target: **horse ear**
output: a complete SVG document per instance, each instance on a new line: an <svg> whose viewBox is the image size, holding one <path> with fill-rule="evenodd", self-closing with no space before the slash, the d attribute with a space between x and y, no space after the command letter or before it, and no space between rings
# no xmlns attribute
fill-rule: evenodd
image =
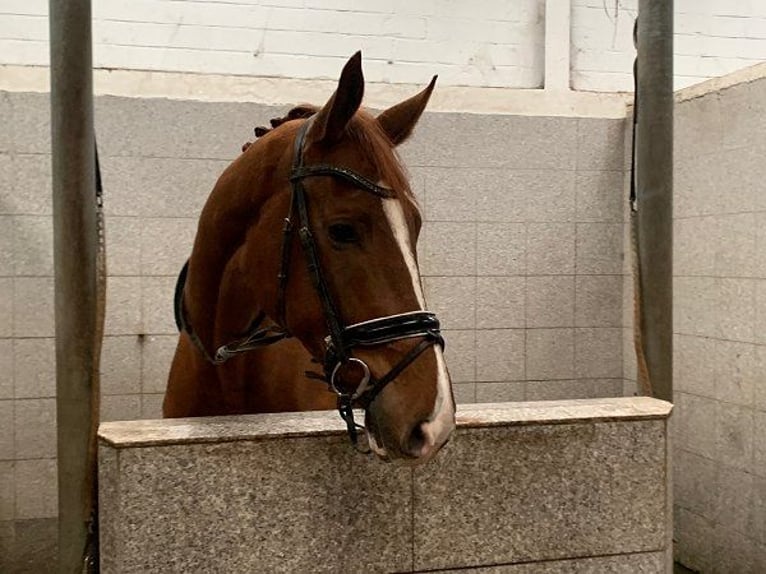
<svg viewBox="0 0 766 574"><path fill-rule="evenodd" d="M429 100L435 86L436 82L438 76L434 76L428 86L418 94L384 111L377 117L377 121L386 133L394 145L398 145L407 139L411 134L415 126L423 112Z"/></svg>
<svg viewBox="0 0 766 574"><path fill-rule="evenodd" d="M361 50L350 58L343 68L336 91L328 101L317 114L307 138L310 142L331 145L340 139L348 123L359 108L363 97L364 89L364 79L361 66Z"/></svg>

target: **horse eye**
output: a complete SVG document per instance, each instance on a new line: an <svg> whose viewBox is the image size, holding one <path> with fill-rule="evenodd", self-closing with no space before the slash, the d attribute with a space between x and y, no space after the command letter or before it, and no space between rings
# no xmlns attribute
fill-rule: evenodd
<svg viewBox="0 0 766 574"><path fill-rule="evenodd" d="M353 226L349 224L341 223L329 225L329 235L332 241L339 243L355 243L359 242L360 238Z"/></svg>

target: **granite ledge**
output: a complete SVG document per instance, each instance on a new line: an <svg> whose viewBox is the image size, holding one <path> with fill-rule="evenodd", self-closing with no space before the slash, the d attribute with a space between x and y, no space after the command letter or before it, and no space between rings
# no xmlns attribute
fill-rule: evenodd
<svg viewBox="0 0 766 574"><path fill-rule="evenodd" d="M345 425L334 410L298 413L277 413L215 417L107 422L100 425L98 435L100 442L115 448L170 445L190 443L216 443L298 437L345 436ZM577 400L459 405L457 415L458 427L467 429L545 424L557 424L635 420L666 419L670 414L673 406L667 402L646 397L627 397Z"/></svg>

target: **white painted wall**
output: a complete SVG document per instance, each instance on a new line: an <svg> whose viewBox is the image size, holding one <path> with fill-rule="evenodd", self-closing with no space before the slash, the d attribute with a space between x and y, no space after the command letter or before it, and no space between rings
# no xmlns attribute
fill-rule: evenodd
<svg viewBox="0 0 766 574"><path fill-rule="evenodd" d="M94 63L98 67L300 78L307 79L336 78L339 67L355 50L362 49L365 57L365 71L370 81L418 84L438 72L442 85L541 87L543 82L544 0L485 0L480 4L459 0L94 0ZM1 0L0 5L0 63L44 65L48 62L47 0Z"/></svg>
<svg viewBox="0 0 766 574"><path fill-rule="evenodd" d="M633 50L631 33L638 0L363 0L94 0L94 60L97 68L185 72L314 80L335 78L342 61L359 48L364 49L366 76L375 83L420 84L434 73L440 74L440 86L535 88L543 86L546 48L551 61L563 61L561 53L570 45L571 81L557 72L555 90L570 85L577 90L606 91L630 91ZM766 60L766 0L676 0L676 86L681 87ZM45 66L48 61L47 0L0 0L0 65ZM552 26L545 46L545 11L557 10L556 22L564 24L571 1L571 44L561 26Z"/></svg>
<svg viewBox="0 0 766 574"><path fill-rule="evenodd" d="M675 86L681 88L729 73L766 60L766 0L675 0ZM632 65L635 54L632 41L632 29L637 12L638 0L572 0L571 49L572 73L572 87L577 90L612 91L633 91Z"/></svg>

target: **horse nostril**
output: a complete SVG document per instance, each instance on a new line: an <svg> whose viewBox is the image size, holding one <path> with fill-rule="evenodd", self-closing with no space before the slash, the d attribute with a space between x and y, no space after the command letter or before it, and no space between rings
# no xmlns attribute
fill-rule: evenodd
<svg viewBox="0 0 766 574"><path fill-rule="evenodd" d="M415 458L423 456L428 449L429 443L428 437L425 428L425 423L418 423L413 429L407 441L407 453Z"/></svg>

